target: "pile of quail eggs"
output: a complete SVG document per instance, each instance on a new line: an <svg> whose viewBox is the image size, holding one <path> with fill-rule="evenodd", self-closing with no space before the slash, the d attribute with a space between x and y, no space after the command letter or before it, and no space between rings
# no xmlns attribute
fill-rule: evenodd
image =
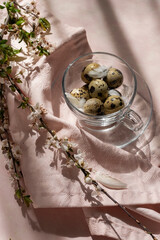
<svg viewBox="0 0 160 240"><path fill-rule="evenodd" d="M118 69L111 67L108 68L97 63L93 62L88 65L82 70L81 77L82 81L86 84L78 88L73 89L70 93L65 93L71 103L77 108L83 112L90 115L104 115L112 113L118 111L124 107L124 101L120 92L116 90L122 84L123 80L123 76L122 72Z"/></svg>

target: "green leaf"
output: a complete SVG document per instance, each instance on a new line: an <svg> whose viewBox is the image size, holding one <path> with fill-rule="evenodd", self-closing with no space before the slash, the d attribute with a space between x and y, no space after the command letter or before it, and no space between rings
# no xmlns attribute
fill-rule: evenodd
<svg viewBox="0 0 160 240"><path fill-rule="evenodd" d="M21 102L19 106L16 108L20 108L24 109L28 106L25 104L27 103Z"/></svg>
<svg viewBox="0 0 160 240"><path fill-rule="evenodd" d="M45 32L47 30L50 29L50 25L49 21L45 18L40 18L39 20L39 24Z"/></svg>
<svg viewBox="0 0 160 240"><path fill-rule="evenodd" d="M12 69L11 65L10 67L9 65L6 69L6 73L9 74L11 73Z"/></svg>
<svg viewBox="0 0 160 240"><path fill-rule="evenodd" d="M0 119L3 119L4 115L4 110L2 109L0 109Z"/></svg>
<svg viewBox="0 0 160 240"><path fill-rule="evenodd" d="M7 43L7 40L3 39L1 40L0 41L0 45L3 44Z"/></svg>
<svg viewBox="0 0 160 240"><path fill-rule="evenodd" d="M3 97L3 93L1 88L0 91L0 97Z"/></svg>
<svg viewBox="0 0 160 240"><path fill-rule="evenodd" d="M31 33L30 31L30 36L31 38L35 38L35 32L33 30Z"/></svg>
<svg viewBox="0 0 160 240"><path fill-rule="evenodd" d="M21 17L16 21L16 25L20 26L21 25L25 22L24 18L22 17Z"/></svg>
<svg viewBox="0 0 160 240"><path fill-rule="evenodd" d="M4 9L5 7L1 5L0 4L0 9Z"/></svg>
<svg viewBox="0 0 160 240"><path fill-rule="evenodd" d="M29 98L27 96L24 101L22 101L18 107L19 108L25 109L28 105Z"/></svg>
<svg viewBox="0 0 160 240"><path fill-rule="evenodd" d="M10 30L14 29L12 25L13 24L8 24L8 30Z"/></svg>
<svg viewBox="0 0 160 240"><path fill-rule="evenodd" d="M15 81L18 83L22 83L21 79L19 78L15 78Z"/></svg>
<svg viewBox="0 0 160 240"><path fill-rule="evenodd" d="M16 8L13 2L7 1L9 2L4 2L4 4L6 7L9 15L12 15L9 13L17 13L18 12L19 14L20 10Z"/></svg>
<svg viewBox="0 0 160 240"><path fill-rule="evenodd" d="M15 194L18 199L21 199L23 195L21 189L17 189L19 190L16 190Z"/></svg>
<svg viewBox="0 0 160 240"><path fill-rule="evenodd" d="M6 71L4 69L0 69L0 77L5 78L7 77Z"/></svg>
<svg viewBox="0 0 160 240"><path fill-rule="evenodd" d="M23 197L24 203L25 203L28 208L32 202L31 198L30 200L30 195L26 195Z"/></svg>
<svg viewBox="0 0 160 240"><path fill-rule="evenodd" d="M0 47L3 51L3 49L7 49L8 48L8 44L2 43L1 45L0 43Z"/></svg>
<svg viewBox="0 0 160 240"><path fill-rule="evenodd" d="M13 52L15 55L21 52L22 48L21 49L17 50L19 49L13 49Z"/></svg>
<svg viewBox="0 0 160 240"><path fill-rule="evenodd" d="M19 43L23 41L23 39L26 44L29 40L30 34L30 33L22 29L21 30L19 34L20 39Z"/></svg>
<svg viewBox="0 0 160 240"><path fill-rule="evenodd" d="M41 46L37 46L37 48L39 51L39 56L46 55L47 56L51 54L46 50L48 49L46 49Z"/></svg>
<svg viewBox="0 0 160 240"><path fill-rule="evenodd" d="M9 86L12 91L15 92L16 91L16 87L15 89L14 85L11 85Z"/></svg>

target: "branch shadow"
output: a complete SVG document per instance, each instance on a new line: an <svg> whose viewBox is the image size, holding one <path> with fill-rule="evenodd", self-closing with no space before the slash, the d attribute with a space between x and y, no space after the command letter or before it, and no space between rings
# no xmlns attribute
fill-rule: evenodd
<svg viewBox="0 0 160 240"><path fill-rule="evenodd" d="M128 42L122 27L121 27L120 23L119 23L113 8L111 1L102 0L100 1L98 0L96 1L104 17L107 28L107 29L112 37L114 44L115 44L118 55L124 59L127 59L127 61L138 73L142 74L142 72L137 62L135 55Z"/></svg>
<svg viewBox="0 0 160 240"><path fill-rule="evenodd" d="M79 174L80 170L75 166L71 166L71 168L68 168L66 164L66 158L63 152L60 149L60 155L59 159L61 159L61 172L64 177L71 180L74 183L76 180L79 184L81 189L84 194L84 200L89 202L92 207L101 206L102 206L101 202L96 198L92 196L92 192L93 190L87 185L89 184L84 184L84 181L83 184L80 178L79 179Z"/></svg>

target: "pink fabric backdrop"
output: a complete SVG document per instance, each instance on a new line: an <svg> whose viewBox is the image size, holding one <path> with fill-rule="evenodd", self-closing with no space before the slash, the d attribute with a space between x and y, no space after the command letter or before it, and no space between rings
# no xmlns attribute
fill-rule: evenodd
<svg viewBox="0 0 160 240"><path fill-rule="evenodd" d="M110 194L123 204L127 204L135 216L142 221L158 236L160 235L159 178L160 173L159 166L159 130L157 109L159 109L156 92L159 86L156 76L158 67L155 60L158 62L157 50L159 46L157 37L158 31L156 15L158 10L154 8L157 1L151 6L149 1L141 3L137 1L133 4L125 1L117 6L116 1L92 1L93 6L84 1L84 5L77 2L69 1L72 7L63 15L66 5L60 1L49 2L53 8L54 17L52 23L54 27L50 40L56 44L56 51L47 59L43 58L32 66L33 71L27 84L23 86L23 90L29 95L33 103L40 102L47 108L48 112L46 119L50 127L55 128L60 136L69 135L75 142L79 142L86 155L89 163L93 168L107 170L115 176L128 183L129 189L120 191L107 190ZM26 185L32 197L36 209L28 210L20 209L13 197L14 193L10 186L9 177L5 170L5 160L1 156L1 190L2 194L0 207L2 214L0 221L0 226L2 239L35 239L87 239L102 240L106 237L114 239L137 239L141 238L150 239L124 214L115 207L111 201L104 197L102 203L104 207L97 207L98 202L91 209L92 204L89 194L83 186L83 176L76 171L63 169L61 165L61 155L48 151L44 154L42 147L44 134L32 133L25 124L29 124L26 119L28 111L22 112L16 108L17 104L16 98L9 93L8 98L10 105L9 111L12 118L11 125L12 137L21 144L24 155L22 166ZM81 24L85 27L92 50L113 52L127 60L145 79L150 87L154 99L155 117L157 122L152 120L152 124L138 142L133 144L124 151L111 146L107 146L84 131L80 140L79 130L73 126L75 118L67 108L62 97L58 101L57 97L62 94L60 80L64 69L71 60L85 52L90 50L83 28L74 28L63 24L65 22L77 27ZM149 143L139 150L138 146L139 142L146 136ZM41 11L49 17L46 6L41 5ZM92 17L93 13L97 13L95 23L93 28ZM145 24L141 24L148 20L153 28L148 28ZM144 50L148 43L151 52L137 50ZM71 124L65 124L66 113ZM104 161L105 154L113 162ZM156 89L151 82L151 78L155 79ZM143 64L146 58L147 67L148 72ZM62 25L57 19L56 15L62 20ZM83 13L84 19L80 22L80 17ZM118 167L120 174L115 170L114 166ZM144 38L148 30L148 39ZM131 151L138 151L135 156ZM79 18L75 18L76 14L76 8ZM150 135L152 129L152 138L148 139ZM142 51L147 58L142 57ZM98 145L99 155L96 153ZM98 32L95 36L95 28ZM139 39L143 39L142 45ZM151 15L155 16L153 21ZM18 220L14 221L16 215ZM99 24L103 27L99 29ZM107 29L104 28L107 23Z"/></svg>

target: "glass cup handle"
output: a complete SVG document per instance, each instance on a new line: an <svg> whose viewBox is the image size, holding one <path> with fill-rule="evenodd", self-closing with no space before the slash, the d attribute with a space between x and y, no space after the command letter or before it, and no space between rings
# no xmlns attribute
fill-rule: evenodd
<svg viewBox="0 0 160 240"><path fill-rule="evenodd" d="M143 126L143 122L140 116L134 111L130 109L129 108L129 112L128 110L123 116L123 120L122 121L124 125L128 128L133 131L139 131Z"/></svg>

